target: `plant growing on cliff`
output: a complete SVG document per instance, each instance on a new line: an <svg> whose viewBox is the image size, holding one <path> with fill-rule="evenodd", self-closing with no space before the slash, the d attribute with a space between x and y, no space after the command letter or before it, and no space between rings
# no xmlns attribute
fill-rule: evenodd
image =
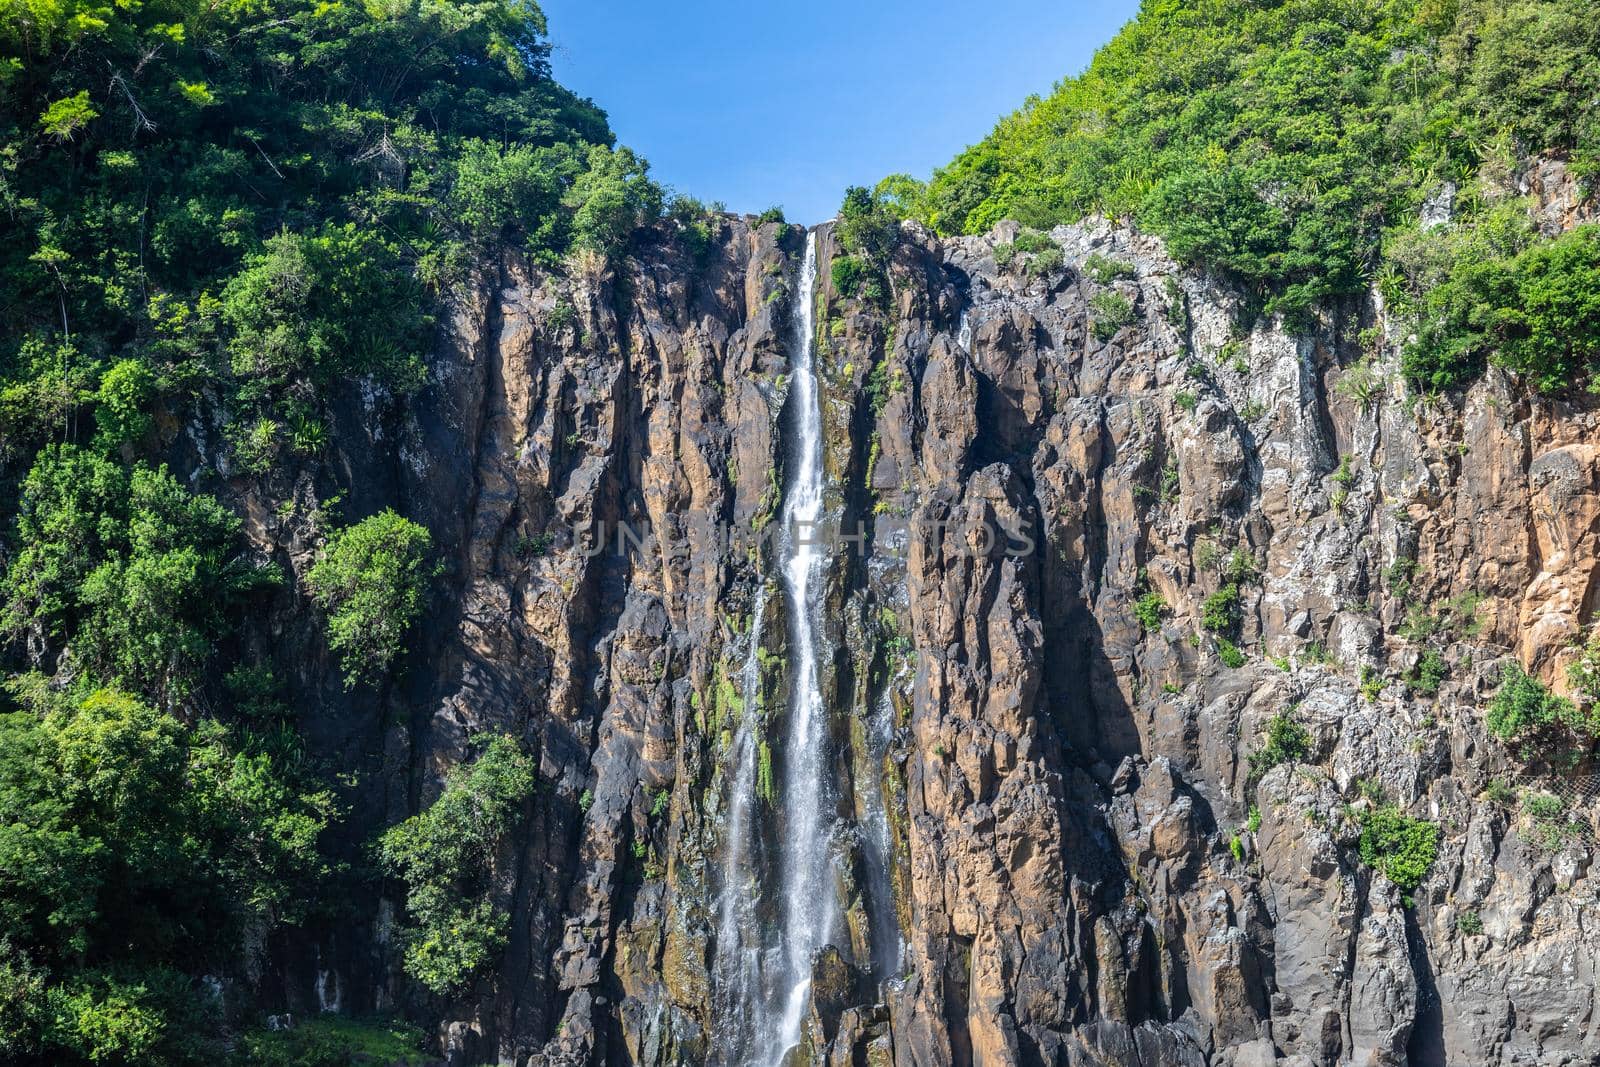
<svg viewBox="0 0 1600 1067"><path fill-rule="evenodd" d="M1364 864L1381 872L1409 898L1425 877L1437 857L1440 832L1436 824L1404 815L1394 804L1384 804L1367 809L1360 817L1359 853Z"/></svg>
<svg viewBox="0 0 1600 1067"><path fill-rule="evenodd" d="M339 654L347 688L381 676L403 649L404 634L421 613L428 584L439 569L428 561L433 542L426 529L388 509L331 535L323 552L305 578L314 599L327 613L328 646Z"/></svg>
<svg viewBox="0 0 1600 1067"><path fill-rule="evenodd" d="M172 965L174 960L236 958L245 951L243 931L301 918L327 870L316 843L335 811L329 794L308 790L261 740L208 719L189 726L125 691L79 685L62 690L40 676L25 676L8 686L0 726L0 1058L7 1063L206 1063L217 1052L206 1032L212 1021L196 985Z"/></svg>
<svg viewBox="0 0 1600 1067"><path fill-rule="evenodd" d="M1423 651L1416 665L1407 680L1407 686L1412 692L1427 695L1432 695L1437 693L1448 674L1448 667L1441 653L1437 649L1429 648Z"/></svg>
<svg viewBox="0 0 1600 1067"><path fill-rule="evenodd" d="M1097 284L1105 285L1120 279L1131 278L1136 274L1135 266L1131 262L1111 258L1097 252L1086 257L1083 264L1084 273Z"/></svg>
<svg viewBox="0 0 1600 1067"><path fill-rule="evenodd" d="M1096 293L1089 300L1091 315L1091 331L1095 339L1104 342L1111 340L1122 328L1134 322L1136 317L1133 303L1129 298L1113 290L1107 289Z"/></svg>
<svg viewBox="0 0 1600 1067"><path fill-rule="evenodd" d="M420 1067L432 1060L424 1051L424 1039L420 1031L406 1024L391 1020L358 1020L336 1015L326 1014L297 1021L292 1028L249 1031L240 1036L235 1056L227 1062L243 1067L348 1067L353 1064L383 1064L389 1067Z"/></svg>
<svg viewBox="0 0 1600 1067"><path fill-rule="evenodd" d="M1302 761L1310 755L1312 738L1308 730L1297 722L1288 711L1273 716L1268 722L1263 747L1248 757L1249 769L1245 789L1247 797L1253 797L1256 785L1269 770L1283 763Z"/></svg>
<svg viewBox="0 0 1600 1067"><path fill-rule="evenodd" d="M1515 745L1525 759L1543 753L1560 753L1576 744L1588 748L1600 734L1600 715L1584 712L1570 699L1556 695L1514 663L1509 663L1502 671L1500 688L1492 699L1486 713L1485 723L1490 733L1508 744Z"/></svg>
<svg viewBox="0 0 1600 1067"><path fill-rule="evenodd" d="M1135 605L1135 614L1145 632L1152 633L1160 629L1162 616L1167 612L1167 604L1158 592L1149 591L1139 598Z"/></svg>
<svg viewBox="0 0 1600 1067"><path fill-rule="evenodd" d="M1246 654L1227 638L1217 638L1217 649L1219 657L1223 665L1231 669L1237 669L1243 666L1247 661Z"/></svg>
<svg viewBox="0 0 1600 1067"><path fill-rule="evenodd" d="M1234 637L1242 623L1241 594L1238 582L1231 582L1207 597L1202 604L1202 626L1207 630L1224 637Z"/></svg>
<svg viewBox="0 0 1600 1067"><path fill-rule="evenodd" d="M0 632L67 640L84 664L100 676L172 700L184 699L196 684L220 634L227 630L226 609L269 575L234 558L239 522L211 497L188 492L167 470L136 463L130 471L88 451L64 445L43 449L21 488L16 532L20 548L0 582Z"/></svg>
<svg viewBox="0 0 1600 1067"><path fill-rule="evenodd" d="M405 921L401 929L407 973L434 993L447 994L461 989L497 958L504 945L509 917L502 903L493 898L492 876L496 854L504 841L522 822L538 779L536 765L514 738L503 735L490 739L474 762L452 769L438 798L425 810L388 830L378 842L377 853L384 870L402 884L405 894Z"/></svg>

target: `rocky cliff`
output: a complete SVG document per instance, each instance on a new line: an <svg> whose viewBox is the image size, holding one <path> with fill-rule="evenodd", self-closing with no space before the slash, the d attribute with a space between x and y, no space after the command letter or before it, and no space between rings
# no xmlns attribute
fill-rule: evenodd
<svg viewBox="0 0 1600 1067"><path fill-rule="evenodd" d="M845 299L827 283L838 242L822 228L816 320L828 510L844 537L828 558L821 662L837 823L832 839L841 936L815 959L802 1042L791 1061L833 1064L1589 1064L1600 1054L1593 994L1600 929L1585 768L1543 776L1485 730L1484 707L1510 659L1559 686L1594 608L1600 476L1592 402L1531 399L1496 371L1456 401L1415 402L1390 383L1398 343L1376 295L1296 326L1250 315L1244 295L1173 265L1157 240L1097 222L1052 231L1051 253L1016 254L1014 227L942 242L908 224L893 254L888 301ZM356 773L352 841L428 802L479 735L511 731L538 755L542 783L518 837L496 858L499 904L513 915L511 942L491 978L459 1002L432 1005L450 1062L696 1064L783 1053L750 1047L717 965L720 894L748 894L750 922L773 925L774 849L792 818L779 801L789 668L769 529L783 495L800 229L728 218L703 256L663 236L611 270L544 272L508 258L459 302L421 398L400 406L370 395L347 405L335 465L358 510L392 503L429 527L449 563L399 686L347 695L306 630L262 634L324 710L308 722L309 742ZM351 921L279 950L278 999L292 1010L389 1008L403 995L387 933L393 902L353 901ZM303 570L314 543L319 478L288 472L299 511L253 509L259 547ZM725 857L739 724L754 722L761 752L744 883L730 887ZM1417 883L1361 847L1379 810L1438 826L1437 857ZM1560 826L1515 800L1525 787L1564 798ZM1297 740L1274 750L1274 724Z"/></svg>

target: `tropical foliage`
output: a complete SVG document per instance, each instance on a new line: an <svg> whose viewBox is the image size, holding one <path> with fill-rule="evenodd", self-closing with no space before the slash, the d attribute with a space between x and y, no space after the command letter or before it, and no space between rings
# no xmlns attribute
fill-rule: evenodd
<svg viewBox="0 0 1600 1067"><path fill-rule="evenodd" d="M1586 0L1147 0L1136 19L1097 54L1087 70L1028 103L921 186L900 175L885 181L879 191L942 233L979 233L1006 217L1040 228L1096 212L1128 217L1164 238L1180 260L1228 274L1255 292L1264 309L1296 312L1380 280L1422 330L1406 372L1421 389L1447 389L1467 382L1492 358L1550 389L1589 375L1600 333L1600 296L1593 232L1553 242L1534 233L1510 234L1494 210L1512 171L1536 155L1563 156L1580 178L1600 175L1600 24ZM1429 202L1451 209L1455 223L1429 235L1418 222ZM1402 253L1418 239L1432 246L1424 264ZM1527 225L1525 206L1514 202L1508 210Z"/></svg>

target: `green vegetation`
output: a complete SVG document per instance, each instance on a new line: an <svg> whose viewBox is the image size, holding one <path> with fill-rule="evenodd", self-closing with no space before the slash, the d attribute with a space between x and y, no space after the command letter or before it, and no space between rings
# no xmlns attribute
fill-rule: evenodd
<svg viewBox="0 0 1600 1067"><path fill-rule="evenodd" d="M776 797L776 789L771 748L769 743L764 737L759 741L758 756L757 795L766 803L772 803Z"/></svg>
<svg viewBox="0 0 1600 1067"><path fill-rule="evenodd" d="M1160 630L1161 620L1167 609L1166 603L1159 593L1149 590L1135 603L1135 614L1145 632L1152 633Z"/></svg>
<svg viewBox="0 0 1600 1067"><path fill-rule="evenodd" d="M1561 850L1571 838L1582 838L1588 835L1589 829L1586 823L1570 817L1567 804L1561 797L1548 793L1528 792L1521 797L1521 808L1528 817L1534 842L1547 851L1553 852Z"/></svg>
<svg viewBox="0 0 1600 1067"><path fill-rule="evenodd" d="M1100 341L1109 341L1118 331L1134 322L1136 317L1132 300L1113 290L1107 289L1095 293L1089 300L1093 336Z"/></svg>
<svg viewBox="0 0 1600 1067"><path fill-rule="evenodd" d="M228 610L258 585L275 581L274 576L234 557L238 522L212 498L187 492L164 468L152 469L139 462L128 469L93 452L68 445L44 447L22 484L16 519L16 552L0 584L0 631L11 637L31 636L48 643L63 642L94 675L172 701L184 699L194 689L220 635L228 629Z"/></svg>
<svg viewBox="0 0 1600 1067"><path fill-rule="evenodd" d="M243 931L259 945L299 918L295 902L328 897L318 841L333 809L263 657L276 653L262 621L283 575L254 561L228 501L250 495L280 521L321 517L343 473L318 463L341 414L359 402L375 420L393 418L393 400L421 387L447 289L473 283L475 264L518 251L550 271L602 268L663 215L663 196L636 155L615 146L603 113L551 80L543 14L531 0L377 3L28 0L0 5L0 621L0 666L18 694L0 713L0 1061L64 1063L223 1063L221 1008L199 980L245 957ZM386 671L421 607L430 570L427 532L387 514L335 534L306 583L329 613L330 643L352 681ZM253 1063L349 1062L359 1055L398 1060L321 1022L286 1035L241 1036L237 1054ZM697 201L678 199L658 228L697 257L708 252L720 222ZM302 511L282 496L303 475L323 502ZM448 939L469 957L490 924L475 912L470 937ZM434 978L466 965L420 956ZM54 671L49 687L20 671ZM252 1007L230 995L229 1013Z"/></svg>
<svg viewBox="0 0 1600 1067"><path fill-rule="evenodd" d="M233 730L213 720L190 727L124 691L77 686L60 691L40 676L23 676L8 687L17 704L0 715L0 1040L0 1058L8 1062L211 1063L219 1007L194 977L206 964L242 954L245 931L269 922L298 922L326 869L316 845L334 810L328 793L308 790L289 769L301 761L297 744L274 733Z"/></svg>
<svg viewBox="0 0 1600 1067"><path fill-rule="evenodd" d="M434 804L384 833L377 852L385 869L406 887L406 920L401 931L406 946L404 967L410 976L437 993L457 992L497 958L503 948L509 919L505 907L490 897L493 860L502 841L521 823L537 781L536 764L511 737L499 736L489 741L473 764L454 769Z"/></svg>
<svg viewBox="0 0 1600 1067"><path fill-rule="evenodd" d="M1407 680L1407 685L1413 692L1425 695L1432 695L1437 693L1448 674L1448 668L1440 651L1430 648L1423 651L1411 675Z"/></svg>
<svg viewBox="0 0 1600 1067"><path fill-rule="evenodd" d="M900 231L901 215L892 199L885 194L881 189L875 192L862 187L851 187L846 191L835 228L835 235L849 265L842 268L835 260L833 275L835 287L842 295L855 297L886 310L891 293L888 268Z"/></svg>
<svg viewBox="0 0 1600 1067"><path fill-rule="evenodd" d="M1302 761L1310 755L1312 740L1311 734L1286 711L1273 716L1267 724L1265 745L1247 758L1250 768L1246 784L1246 796L1253 796L1260 780L1269 770L1283 763Z"/></svg>
<svg viewBox="0 0 1600 1067"><path fill-rule="evenodd" d="M1359 292L1377 278L1395 308L1418 328L1418 342L1405 353L1405 374L1420 389L1447 389L1466 383L1491 359L1521 372L1540 388L1557 388L1590 374L1600 356L1600 237L1592 227L1552 241L1528 233L1526 208L1502 195L1516 166L1538 154L1561 155L1585 179L1600 173L1600 126L1593 103L1600 91L1600 26L1585 0L1270 0L1246 4L1152 2L1078 75L1026 104L921 186L899 175L885 183L905 210L942 233L982 233L1006 217L1041 229L1097 212L1126 217L1162 237L1184 263L1225 272L1253 291L1262 310L1298 312L1326 298ZM1418 221L1424 203L1442 201L1455 212L1451 225L1424 231Z"/></svg>
<svg viewBox="0 0 1600 1067"><path fill-rule="evenodd" d="M1223 665L1231 669L1237 669L1243 666L1248 661L1244 652L1228 638L1218 638L1217 643L1218 654Z"/></svg>
<svg viewBox="0 0 1600 1067"><path fill-rule="evenodd" d="M1421 883L1437 857L1440 832L1436 824L1406 816L1393 804L1382 804L1366 810L1360 818L1361 829L1359 847L1361 859L1367 865L1381 872L1405 894L1410 895Z"/></svg>
<svg viewBox="0 0 1600 1067"><path fill-rule="evenodd" d="M1480 914L1475 911L1464 911L1457 916L1456 923L1457 930L1463 934L1470 936L1476 936L1483 933L1484 926Z"/></svg>
<svg viewBox="0 0 1600 1067"><path fill-rule="evenodd" d="M1084 259L1083 270L1095 283L1105 285L1119 279L1136 277L1136 270L1132 263L1125 261L1112 259L1099 253L1093 253Z"/></svg>
<svg viewBox="0 0 1600 1067"><path fill-rule="evenodd" d="M839 255L833 260L831 268L831 278L834 290L840 295L849 298L856 297L870 272L862 260L852 255Z"/></svg>
<svg viewBox="0 0 1600 1067"><path fill-rule="evenodd" d="M329 646L340 655L347 686L381 676L403 649L404 633L422 612L427 585L438 570L428 562L432 542L427 530L387 509L330 536L325 551L308 572L306 582L318 604L326 610Z"/></svg>
<svg viewBox="0 0 1600 1067"><path fill-rule="evenodd" d="M1238 582L1231 582L1205 598L1202 604L1202 626L1207 630L1222 636L1235 637L1242 622L1241 594Z"/></svg>
<svg viewBox="0 0 1600 1067"><path fill-rule="evenodd" d="M423 1035L410 1026L386 1020L356 1020L323 1014L300 1022L291 1029L275 1031L252 1031L241 1036L234 1062L252 1067L349 1067L353 1064L368 1064L374 1067L418 1067L432 1059L422 1053Z"/></svg>
<svg viewBox="0 0 1600 1067"><path fill-rule="evenodd" d="M1421 325L1417 340L1403 352L1407 379L1426 389L1448 389L1468 384L1490 361L1522 374L1537 388L1553 391L1592 377L1600 362L1600 226L1586 225L1552 239L1540 240L1520 204L1491 211L1473 228L1412 234L1393 243L1412 281L1401 293L1403 305L1415 307Z"/></svg>
<svg viewBox="0 0 1600 1067"><path fill-rule="evenodd" d="M1489 704L1485 721L1489 732L1508 744L1515 745L1524 760L1540 756L1557 759L1570 758L1575 751L1589 748L1600 735L1600 715L1580 709L1572 700L1554 694L1512 662L1502 672L1500 687Z"/></svg>

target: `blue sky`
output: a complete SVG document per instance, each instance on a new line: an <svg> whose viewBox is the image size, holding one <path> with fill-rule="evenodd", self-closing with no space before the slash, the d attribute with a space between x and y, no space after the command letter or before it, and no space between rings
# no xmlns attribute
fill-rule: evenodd
<svg viewBox="0 0 1600 1067"><path fill-rule="evenodd" d="M988 4L942 0L826 0L666 3L542 0L555 48L553 63L558 80L607 109L619 138L651 160L653 177L679 190L750 213L780 203L792 221L816 223L832 216L847 184L869 184L900 170L922 177L988 132L998 118L1064 76L1081 71L1096 49L1137 12L1137 0L992 0Z"/></svg>

